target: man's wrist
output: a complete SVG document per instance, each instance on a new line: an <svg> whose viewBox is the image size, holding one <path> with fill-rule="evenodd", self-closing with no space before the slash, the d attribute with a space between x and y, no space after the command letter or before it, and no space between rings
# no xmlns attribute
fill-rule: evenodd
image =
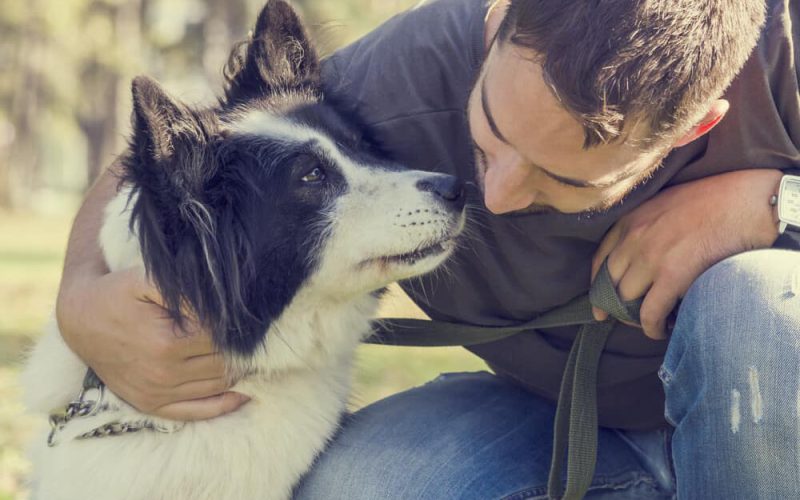
<svg viewBox="0 0 800 500"><path fill-rule="evenodd" d="M759 248L770 248L779 237L777 218L777 213L771 203L771 197L777 190L783 174L779 169L759 169L750 171L752 175L748 176L741 190L742 195L750 194L750 205L755 207L755 226L750 226L755 228L756 233L749 246L754 249Z"/></svg>

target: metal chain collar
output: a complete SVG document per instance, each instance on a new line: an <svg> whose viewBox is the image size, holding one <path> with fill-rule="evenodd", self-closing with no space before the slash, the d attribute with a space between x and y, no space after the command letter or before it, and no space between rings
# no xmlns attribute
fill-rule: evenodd
<svg viewBox="0 0 800 500"><path fill-rule="evenodd" d="M105 384L100 383L90 386L85 386L80 392L76 399L67 404L63 411L51 414L49 419L51 428L47 441L48 446L52 447L58 444L57 436L66 426L69 422L76 418L82 418L96 415L112 408L106 400ZM121 435L145 430L149 430L164 433L168 433L178 430L181 426L171 429L148 420L126 422L116 421L109 422L77 436L77 440L98 437L104 437Z"/></svg>

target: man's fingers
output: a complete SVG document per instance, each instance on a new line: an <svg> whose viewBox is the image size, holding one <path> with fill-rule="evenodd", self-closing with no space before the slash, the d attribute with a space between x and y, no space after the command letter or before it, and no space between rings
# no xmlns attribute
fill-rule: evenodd
<svg viewBox="0 0 800 500"><path fill-rule="evenodd" d="M187 382L176 387L172 393L173 401L178 401L197 400L216 396L230 389L231 385L227 379L223 378L214 378L205 380L198 380Z"/></svg>
<svg viewBox="0 0 800 500"><path fill-rule="evenodd" d="M218 353L209 354L191 357L180 364L180 369L179 378L181 384L188 381L215 378L224 378L226 372L223 357Z"/></svg>
<svg viewBox="0 0 800 500"><path fill-rule="evenodd" d="M637 271L632 266L621 278L617 287L617 291L622 301L626 302L640 297L646 292L650 285L647 275ZM601 321L607 319L609 315L600 309L593 307L593 314L596 320ZM637 328L641 327L637 324L622 320L618 320L623 323ZM598 314L599 310L602 314Z"/></svg>
<svg viewBox="0 0 800 500"><path fill-rule="evenodd" d="M187 319L185 329L179 329L173 323L174 328L171 328L171 334L175 340L176 346L182 354L184 359L188 359L201 356L214 355L218 355L217 349L213 342L211 335Z"/></svg>
<svg viewBox="0 0 800 500"><path fill-rule="evenodd" d="M666 325L667 319L672 311L676 306L679 299L679 295L675 289L672 289L668 286L653 286L645 297L640 312L641 323L645 334L649 337L656 340L662 340L667 338L666 331Z"/></svg>
<svg viewBox="0 0 800 500"><path fill-rule="evenodd" d="M191 421L200 420L204 420L217 417L234 411L250 400L248 397L234 392L226 392L218 395L206 398L178 402L165 405L155 410L153 414L159 417L175 420Z"/></svg>
<svg viewBox="0 0 800 500"><path fill-rule="evenodd" d="M167 315L164 309L155 304L142 302L136 305L136 314L143 319L138 326L140 338L148 338L152 349L174 360L206 355L215 354L217 350L210 335L191 320L187 319L183 323L183 328L179 328L175 321Z"/></svg>
<svg viewBox="0 0 800 500"><path fill-rule="evenodd" d="M622 226L619 223L611 228L606 235L595 253L592 263L591 276L591 282L593 283L602 265L606 260L618 244L622 234ZM600 308L592 307L593 316L596 321L605 321L608 317L608 313ZM613 281L613 273L612 278Z"/></svg>
<svg viewBox="0 0 800 500"><path fill-rule="evenodd" d="M593 316L596 321L604 321L609 318L607 317L609 316L607 312L599 308L593 306L592 309Z"/></svg>
<svg viewBox="0 0 800 500"><path fill-rule="evenodd" d="M591 281L593 282L603 263L609 255L616 247L622 235L622 228L620 224L613 226L606 235L595 253L592 263Z"/></svg>
<svg viewBox="0 0 800 500"><path fill-rule="evenodd" d="M638 260L630 263L623 275L619 280L617 284L617 291L621 300L625 302L631 301L645 296L653 284L653 277L648 267L642 264L642 260Z"/></svg>
<svg viewBox="0 0 800 500"><path fill-rule="evenodd" d="M595 260L593 267L596 265L597 269L593 271L593 282L596 273L602 265L603 261L607 258L609 274L613 284L617 289L620 282L626 274L629 261L620 247L615 247L608 256L603 258L603 260ZM600 321L605 321L608 317L607 312L594 306L592 310L595 320Z"/></svg>
<svg viewBox="0 0 800 500"><path fill-rule="evenodd" d="M229 380L223 377L219 377L202 380L194 380L172 387L161 387L150 384L136 384L121 386L106 384L112 391L141 412L161 416L161 408L186 401L201 400L218 396L231 388Z"/></svg>

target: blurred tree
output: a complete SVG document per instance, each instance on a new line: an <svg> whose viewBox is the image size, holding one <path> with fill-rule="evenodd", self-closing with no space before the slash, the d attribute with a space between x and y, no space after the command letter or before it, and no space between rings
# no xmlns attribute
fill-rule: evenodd
<svg viewBox="0 0 800 500"><path fill-rule="evenodd" d="M130 112L130 79L144 71L162 81L177 96L191 100L210 100L220 88L221 69L233 44L245 38L264 0L2 0L0 11L0 207L35 208L43 190L64 191L85 189L123 148ZM411 0L293 0L325 53L356 38L390 15L419 1Z"/></svg>

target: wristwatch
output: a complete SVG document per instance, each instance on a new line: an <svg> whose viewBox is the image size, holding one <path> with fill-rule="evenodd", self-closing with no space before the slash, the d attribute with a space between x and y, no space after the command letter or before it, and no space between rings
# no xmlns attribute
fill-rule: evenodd
<svg viewBox="0 0 800 500"><path fill-rule="evenodd" d="M778 246L786 248L800 249L800 170L797 172L799 175L793 175L797 169L792 169L790 173L782 177L777 195L773 196L771 202L777 207L779 230Z"/></svg>

